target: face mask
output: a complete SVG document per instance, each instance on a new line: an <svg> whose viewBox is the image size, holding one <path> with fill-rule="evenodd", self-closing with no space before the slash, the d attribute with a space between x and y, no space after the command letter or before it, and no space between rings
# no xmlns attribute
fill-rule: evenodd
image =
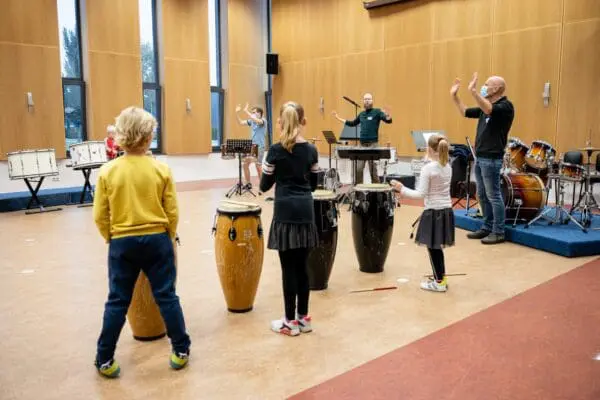
<svg viewBox="0 0 600 400"><path fill-rule="evenodd" d="M483 85L485 86L482 86L480 92L481 96L485 98L488 95L487 86Z"/></svg>

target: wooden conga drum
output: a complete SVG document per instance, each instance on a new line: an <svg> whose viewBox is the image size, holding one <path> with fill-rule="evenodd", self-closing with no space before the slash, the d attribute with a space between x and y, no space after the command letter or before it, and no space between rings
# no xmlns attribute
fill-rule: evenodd
<svg viewBox="0 0 600 400"><path fill-rule="evenodd" d="M264 238L260 215L262 210L258 204L227 201L223 201L217 208L213 230L215 237L215 256L221 284L228 311L236 313L244 313L252 310L262 270L264 251Z"/></svg>
<svg viewBox="0 0 600 400"><path fill-rule="evenodd" d="M166 334L166 328L158 306L155 301L148 278L144 272L140 271L134 290L130 306L128 310L127 316L133 335L134 339L142 341L151 341L163 338ZM175 259L175 265L177 268L177 247L174 240L173 244Z"/></svg>
<svg viewBox="0 0 600 400"><path fill-rule="evenodd" d="M310 251L307 268L309 280L309 288L312 290L322 290L327 289L337 249L338 229L338 220L337 197L333 191L325 190L317 190L313 192L315 218L319 239L318 245Z"/></svg>

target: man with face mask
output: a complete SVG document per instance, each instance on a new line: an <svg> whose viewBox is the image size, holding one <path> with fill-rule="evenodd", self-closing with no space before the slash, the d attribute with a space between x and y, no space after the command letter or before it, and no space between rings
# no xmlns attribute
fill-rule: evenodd
<svg viewBox="0 0 600 400"><path fill-rule="evenodd" d="M251 129L251 135L252 143L257 145L258 149L258 157L256 158L249 156L244 158L243 163L243 170L246 183L245 188L252 189L250 170L250 164L254 162L256 169L259 180L260 180L262 172L262 161L264 154L265 147L266 121L263 117L263 111L261 107L256 106L249 110L249 105L245 104L244 111L248 117L248 119L242 119L237 115L241 110L241 106L237 104L235 111L239 124L249 126Z"/></svg>
<svg viewBox="0 0 600 400"><path fill-rule="evenodd" d="M478 119L475 152L476 159L475 170L478 197L484 218L484 223L480 230L468 234L467 237L471 239L480 239L485 244L496 244L504 241L505 207L501 191L501 172L504 154L508 136L514 117L514 105L505 97L506 84L504 78L497 76L489 77L481 88L477 90L478 73L475 73L467 88L477 103L477 107L468 108L463 104L458 95L460 80L456 79L450 91L453 100L461 115L467 118Z"/></svg>
<svg viewBox="0 0 600 400"><path fill-rule="evenodd" d="M388 124L392 123L392 119L388 112L384 107L383 109L373 108L373 96L369 93L365 93L363 97L363 102L364 110L353 120L346 120L339 117L336 111L332 111L332 115L339 121L350 127L358 126L359 122L361 126L359 140L361 146L368 147L378 147L379 131L380 122L382 121ZM358 160L356 164L356 169L355 173L356 179L356 183L359 184L363 182L363 173L366 161ZM372 183L379 183L379 178L377 172L376 166L374 161L368 161L370 174Z"/></svg>

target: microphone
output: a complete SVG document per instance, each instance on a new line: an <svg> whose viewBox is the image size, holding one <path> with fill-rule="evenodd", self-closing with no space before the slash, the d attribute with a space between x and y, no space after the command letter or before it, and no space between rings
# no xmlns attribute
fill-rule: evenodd
<svg viewBox="0 0 600 400"><path fill-rule="evenodd" d="M345 96L342 96L344 100L345 100L357 107L361 107L359 105L349 98Z"/></svg>

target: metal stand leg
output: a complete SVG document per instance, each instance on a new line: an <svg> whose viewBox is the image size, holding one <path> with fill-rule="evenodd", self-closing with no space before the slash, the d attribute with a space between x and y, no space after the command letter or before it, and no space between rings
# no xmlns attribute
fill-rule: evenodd
<svg viewBox="0 0 600 400"><path fill-rule="evenodd" d="M45 177L41 176L37 182L35 189L32 186L28 178L23 178L31 194L31 197L27 205L26 209L29 210L32 206L34 201L38 206L40 211L27 211L24 213L28 215L46 212L50 212L62 210L62 208L58 208L46 209L42 204L37 195L40 188ZM35 182L35 180L32 181Z"/></svg>

